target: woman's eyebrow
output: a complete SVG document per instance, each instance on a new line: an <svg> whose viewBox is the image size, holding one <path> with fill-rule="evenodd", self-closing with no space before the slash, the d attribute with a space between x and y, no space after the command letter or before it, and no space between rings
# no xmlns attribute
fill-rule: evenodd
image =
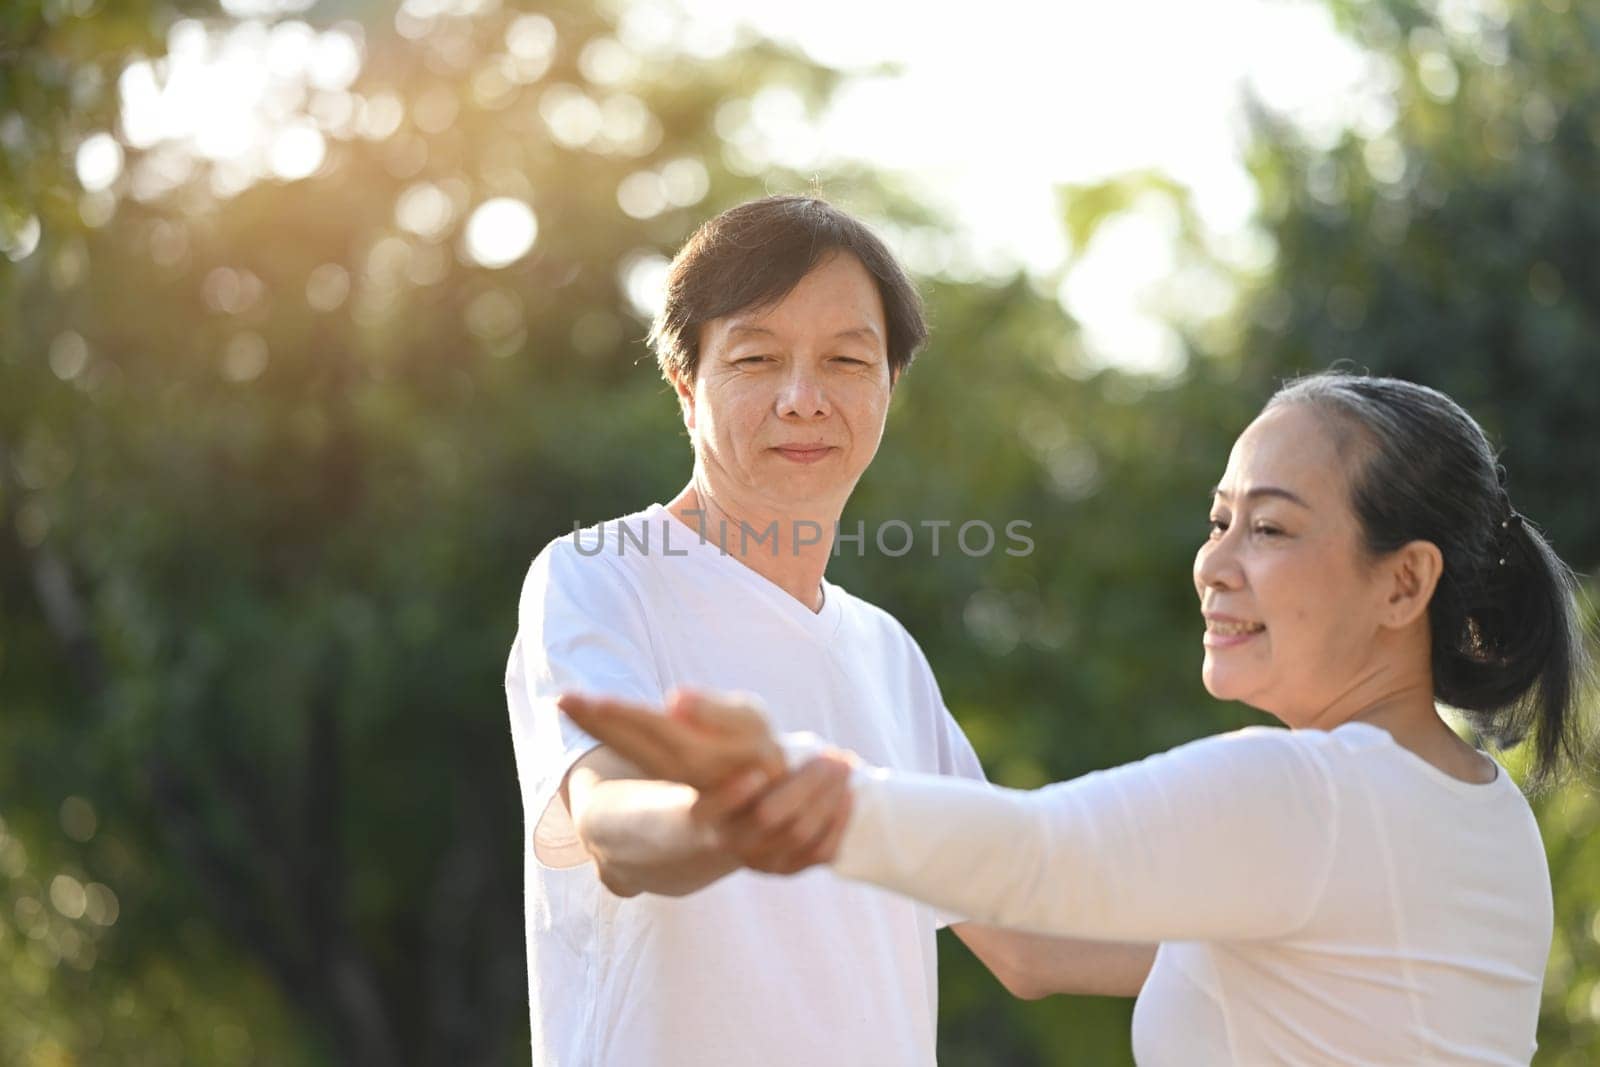
<svg viewBox="0 0 1600 1067"><path fill-rule="evenodd" d="M1260 486L1248 490L1244 495L1246 499L1266 497L1283 499L1308 510L1312 510L1310 505L1302 498L1288 489L1271 486ZM1214 486L1211 491L1210 496L1227 502L1231 499L1231 495L1219 486Z"/></svg>

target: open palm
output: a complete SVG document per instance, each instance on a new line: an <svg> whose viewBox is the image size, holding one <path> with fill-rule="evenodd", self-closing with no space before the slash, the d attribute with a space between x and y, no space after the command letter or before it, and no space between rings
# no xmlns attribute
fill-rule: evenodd
<svg viewBox="0 0 1600 1067"><path fill-rule="evenodd" d="M704 791L720 786L738 773L754 769L765 772L770 780L784 775L784 756L763 714L751 698L730 694L709 694L680 690L670 695L665 712L645 705L620 699L563 694L557 705L579 726L639 768L646 777L682 782Z"/></svg>

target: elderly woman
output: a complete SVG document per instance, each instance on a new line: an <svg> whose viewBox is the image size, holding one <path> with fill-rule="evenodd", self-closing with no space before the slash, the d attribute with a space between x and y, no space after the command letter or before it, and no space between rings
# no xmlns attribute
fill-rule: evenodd
<svg viewBox="0 0 1600 1067"><path fill-rule="evenodd" d="M1134 1008L1133 1047L1140 1064L1397 1063L1527 1064L1533 1053L1540 992L1552 931L1551 887L1539 831L1524 796L1497 762L1461 739L1438 714L1436 702L1454 706L1497 751L1531 739L1533 784L1548 784L1577 750L1575 707L1586 667L1570 572L1510 502L1485 435L1471 417L1440 392L1398 380L1325 373L1286 385L1238 439L1211 504L1210 533L1194 560L1207 691L1272 713L1290 729L1255 726L1028 793L862 767L832 772L832 789L797 830L805 844L773 859L768 869L788 871L812 862L982 921L1080 938L1160 944ZM763 778L783 767L758 712L735 701L682 699L672 714L574 697L563 704L584 727L654 773L699 787L703 817L713 829L771 825L759 810Z"/></svg>

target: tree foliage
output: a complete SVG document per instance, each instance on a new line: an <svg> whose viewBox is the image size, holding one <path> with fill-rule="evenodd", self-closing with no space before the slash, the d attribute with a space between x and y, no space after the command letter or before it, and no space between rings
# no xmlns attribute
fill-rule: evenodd
<svg viewBox="0 0 1600 1067"><path fill-rule="evenodd" d="M79 17L70 4L13 4L2 19L0 237L0 607L0 1063L521 1063L528 1047L521 905L521 814L499 686L526 562L552 535L670 496L690 462L676 408L646 353L636 289L704 216L751 196L809 184L747 118L775 88L818 108L839 75L756 40L709 58L627 45L612 9L566 0L529 13L468 4L337 27L365 50L355 84L288 91L290 114L315 123L327 155L309 176L253 178L114 125L109 87L169 42L179 9L131 0ZM1123 761L1258 717L1203 696L1189 566L1229 444L1281 376L1341 359L1438 384L1468 404L1504 440L1514 498L1580 567L1600 560L1600 525L1584 503L1600 459L1588 236L1595 226L1593 131L1600 122L1591 23L1527 3L1465 37L1414 3L1338 4L1348 28L1394 76L1395 123L1320 150L1263 108L1252 161L1276 258L1225 331L1191 331L1189 369L1173 383L1093 369L1071 320L1039 280L925 278L935 338L898 388L884 445L844 521L950 521L939 552L839 554L830 575L897 614L924 645L948 700L997 781L1025 787ZM1128 1004L1101 999L1014 1002L953 942L943 959L942 1064L1126 1063ZM1543 803L1560 924L1541 1039L1548 1063L1576 1062L1595 1043L1594 802L1576 791ZM884 175L832 167L823 189L906 244L947 236ZM1156 174L1064 192L1062 221L1081 246L1107 216L1167 196L1205 255L1182 189ZM531 204L538 226L531 252L500 270L475 260L466 232L476 206L499 196ZM104 129L117 131L125 163L109 191L82 189L73 166L79 144ZM1031 554L962 552L957 526L1027 521ZM210 16L206 41L264 32ZM21 255L27 219L38 219L37 249Z"/></svg>

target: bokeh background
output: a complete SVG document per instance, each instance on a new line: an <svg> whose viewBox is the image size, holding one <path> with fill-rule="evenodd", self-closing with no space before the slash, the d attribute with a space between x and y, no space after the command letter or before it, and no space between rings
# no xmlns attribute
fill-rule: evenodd
<svg viewBox="0 0 1600 1067"><path fill-rule="evenodd" d="M1027 557L844 552L830 576L897 614L925 647L950 703L997 781L1025 787L1138 757L1260 716L1204 697L1189 567L1230 442L1282 376L1343 362L1440 386L1468 405L1503 446L1514 500L1586 574L1600 559L1600 10L1582 0L1305 0L1294 4L981 6L958 16L883 4L673 6L665 0L404 0L10 0L0 8L0 1064L525 1064L528 1058L520 873L522 821L500 683L524 567L549 537L672 495L690 468L677 411L642 342L667 258L700 220L750 196L815 188L874 222L919 274L934 321L934 340L897 391L886 441L845 520L1028 520L1039 549ZM1558 911L1536 1064L1600 1063L1600 804L1575 785L1538 799ZM943 946L941 1064L1127 1064L1129 1002L1085 998L1016 1003L954 942Z"/></svg>

